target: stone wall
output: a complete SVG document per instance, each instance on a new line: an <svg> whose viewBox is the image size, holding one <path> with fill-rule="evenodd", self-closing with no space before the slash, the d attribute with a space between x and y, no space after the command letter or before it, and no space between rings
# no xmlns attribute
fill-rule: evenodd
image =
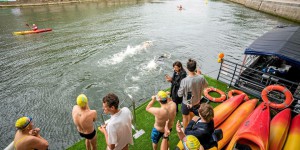
<svg viewBox="0 0 300 150"><path fill-rule="evenodd" d="M300 0L228 0L230 1L238 3L250 8L264 12L274 15L278 16L291 20L298 22L300 22Z"/></svg>
<svg viewBox="0 0 300 150"><path fill-rule="evenodd" d="M52 4L65 3L80 2L80 0L17 0L15 1L10 1L4 2L6 1L0 1L0 7L13 6L28 6L41 5Z"/></svg>
<svg viewBox="0 0 300 150"><path fill-rule="evenodd" d="M261 6L263 0L246 0L245 4L243 4L247 7L254 9L259 10Z"/></svg>
<svg viewBox="0 0 300 150"><path fill-rule="evenodd" d="M0 7L15 7L32 6L48 5L63 4L75 3L84 2L98 2L102 1L113 2L118 1L116 2L129 1L127 0L20 0L12 1L0 0Z"/></svg>
<svg viewBox="0 0 300 150"><path fill-rule="evenodd" d="M295 3L293 4L286 3L284 4L276 2L268 1L264 1L266 2L262 2L260 9L261 11L275 15L283 17L289 19L299 22L300 22L300 0L298 4Z"/></svg>
<svg viewBox="0 0 300 150"><path fill-rule="evenodd" d="M244 5L246 1L247 0L228 0L230 1L238 3Z"/></svg>
<svg viewBox="0 0 300 150"><path fill-rule="evenodd" d="M264 12L274 15L298 22L300 22L300 0L228 0L230 1L241 4L247 7ZM99 1L97 0L17 0L14 2L1 2L0 0L0 7L13 6L18 6L37 5L51 4L70 3L76 2L93 1ZM119 0L122 1L124 0Z"/></svg>

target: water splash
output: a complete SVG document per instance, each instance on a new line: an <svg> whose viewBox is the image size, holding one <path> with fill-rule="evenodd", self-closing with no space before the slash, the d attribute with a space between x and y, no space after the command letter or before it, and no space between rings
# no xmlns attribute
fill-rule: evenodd
<svg viewBox="0 0 300 150"><path fill-rule="evenodd" d="M132 47L129 44L126 49L118 53L114 54L110 58L106 59L105 58L102 62L98 62L99 64L108 65L114 65L122 62L125 58L130 57L132 57L140 53L141 53L154 44L153 43L152 41L145 41L139 45Z"/></svg>
<svg viewBox="0 0 300 150"><path fill-rule="evenodd" d="M144 68L144 69L148 71L155 70L156 69L158 65L156 60L155 59L155 58L149 62L148 63Z"/></svg>
<svg viewBox="0 0 300 150"><path fill-rule="evenodd" d="M131 95L133 94L134 95L139 92L140 88L139 86L135 85L133 85L133 86L125 88L124 92Z"/></svg>
<svg viewBox="0 0 300 150"><path fill-rule="evenodd" d="M140 79L140 77L138 76L133 76L131 77L132 81L139 81Z"/></svg>

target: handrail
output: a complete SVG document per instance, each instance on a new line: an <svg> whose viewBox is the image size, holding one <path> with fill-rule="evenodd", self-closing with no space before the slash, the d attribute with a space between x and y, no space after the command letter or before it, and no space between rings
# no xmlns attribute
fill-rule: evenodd
<svg viewBox="0 0 300 150"><path fill-rule="evenodd" d="M272 74L266 73L256 69L240 64L238 64L229 60L223 59L223 60L220 64L219 74L218 72L217 80L221 81L228 84L229 87L233 87L239 89L256 96L260 98L261 96L261 91L266 87L269 85L273 84L277 84L282 85L288 88L292 93L295 100L291 107L293 107L297 106L297 108L296 112L300 114L300 104L298 104L300 101L300 83L294 82L277 76ZM280 94L275 91L273 95L269 96L275 100L279 99L273 96L277 96Z"/></svg>
<svg viewBox="0 0 300 150"><path fill-rule="evenodd" d="M136 123L136 115L135 106L135 102L130 94L127 94L130 99L131 99L133 108L133 125L137 130Z"/></svg>

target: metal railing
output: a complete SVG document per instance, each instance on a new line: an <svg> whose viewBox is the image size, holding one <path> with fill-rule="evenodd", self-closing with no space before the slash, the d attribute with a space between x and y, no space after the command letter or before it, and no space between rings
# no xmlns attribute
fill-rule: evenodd
<svg viewBox="0 0 300 150"><path fill-rule="evenodd" d="M300 113L300 88L299 83L290 81L279 77L275 75L268 73L263 72L259 70L239 64L236 63L228 60L223 60L223 62L221 63L217 79L218 80L228 84L229 87L233 87L234 88L239 89L258 98L261 98L261 91L267 86L275 84L284 86L291 91L292 94L294 98L294 102L292 104L293 111L297 113ZM269 97L272 101L276 101L278 103L282 103L284 100L284 95L281 93L277 91L274 91L270 92Z"/></svg>

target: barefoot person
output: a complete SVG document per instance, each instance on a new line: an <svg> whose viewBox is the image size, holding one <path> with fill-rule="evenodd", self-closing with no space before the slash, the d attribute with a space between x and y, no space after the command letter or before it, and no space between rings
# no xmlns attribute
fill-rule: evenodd
<svg viewBox="0 0 300 150"><path fill-rule="evenodd" d="M149 103L146 108L146 112L147 111L155 116L155 121L154 126L152 130L151 137L153 149L155 150L157 149L157 145L160 139L163 135L164 134L164 130L165 124L167 120L171 120L168 123L168 127L171 131L171 129L173 125L176 114L176 104L173 102L171 100L168 96L166 92L162 91L159 91L157 95L158 96L152 96L152 100ZM153 107L153 105L156 100L160 102L161 107Z"/></svg>
<svg viewBox="0 0 300 150"><path fill-rule="evenodd" d="M102 103L103 101L103 109L105 114L111 114L111 116L110 120L107 124L97 128L104 134L106 141L108 150L126 150L130 149L128 144L133 144L132 131L132 119L133 119L131 111L126 107L119 109L119 99L115 94L111 93L110 93L103 97Z"/></svg>
<svg viewBox="0 0 300 150"><path fill-rule="evenodd" d="M197 71L196 68L197 64L195 60L189 59L187 63L188 76L181 81L180 87L178 91L178 95L179 97L183 97L182 105L183 125L185 129L191 119L190 114L190 112L193 113L198 116L198 109L200 106L200 102L201 98L204 88L206 88L208 84L204 77L201 75L201 71L198 69Z"/></svg>
<svg viewBox="0 0 300 150"><path fill-rule="evenodd" d="M14 140L14 146L15 150L28 150L26 149L30 150L33 149L44 150L48 149L48 143L44 138L40 136L40 129L38 128L34 128L34 125L31 117L21 117L16 121L15 126L17 129Z"/></svg>
<svg viewBox="0 0 300 150"><path fill-rule="evenodd" d="M80 135L82 137L86 139L85 141L86 147L87 150L96 150L97 148L96 140L97 141L96 131L93 124L96 120L97 116L97 114L96 110L90 110L89 106L88 105L88 101L87 97L83 94L80 94L77 98L77 105L74 106L72 111L72 115L74 123L75 124Z"/></svg>

